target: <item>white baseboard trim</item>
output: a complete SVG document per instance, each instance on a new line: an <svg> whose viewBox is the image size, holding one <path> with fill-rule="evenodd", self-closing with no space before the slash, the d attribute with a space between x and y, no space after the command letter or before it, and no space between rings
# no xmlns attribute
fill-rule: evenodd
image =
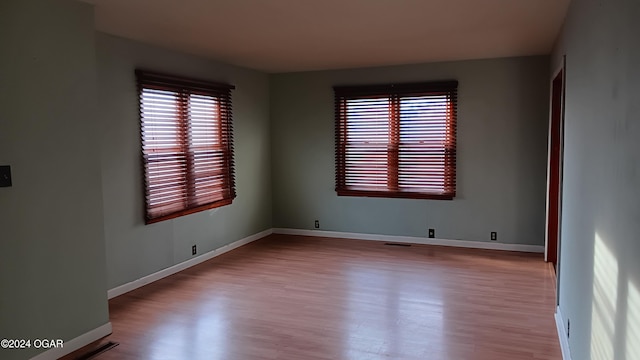
<svg viewBox="0 0 640 360"><path fill-rule="evenodd" d="M268 229L258 233L254 234L206 253L178 264L172 266L146 276L134 281L124 284L108 290L108 298L111 299L118 296L141 287L150 283L161 279L179 272L183 270L196 265L247 244L267 236L273 233L273 229Z"/></svg>
<svg viewBox="0 0 640 360"><path fill-rule="evenodd" d="M56 360L98 340L112 333L112 324L109 322L101 326L79 336L69 341L65 341L63 347L59 348L52 348L31 358L31 360Z"/></svg>
<svg viewBox="0 0 640 360"><path fill-rule="evenodd" d="M544 253L544 246L517 244L494 243L475 241L440 239L419 237L398 236L358 233L282 228L273 228L254 234L191 259L133 281L108 290L108 299L113 298L196 265L264 237L273 233L282 234L306 236L338 238L392 242L447 246L522 252Z"/></svg>
<svg viewBox="0 0 640 360"><path fill-rule="evenodd" d="M384 235L360 233L341 232L317 230L294 229L286 228L274 228L272 233L281 234L322 237L339 238L365 240L390 242L394 242L418 244L447 246L510 251L538 253L544 253L544 246L538 245L512 244L478 241L456 240L418 237Z"/></svg>
<svg viewBox="0 0 640 360"><path fill-rule="evenodd" d="M562 352L563 360L571 360L571 356L569 344L567 335L566 331L564 327L565 322L559 305L556 310L555 317L560 346Z"/></svg>

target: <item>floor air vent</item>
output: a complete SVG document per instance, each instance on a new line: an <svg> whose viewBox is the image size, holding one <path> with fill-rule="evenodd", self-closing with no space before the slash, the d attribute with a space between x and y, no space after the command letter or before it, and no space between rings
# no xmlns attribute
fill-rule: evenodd
<svg viewBox="0 0 640 360"><path fill-rule="evenodd" d="M119 345L119 343L113 342L112 343L111 341L106 343L98 348L92 351L77 358L77 360L88 360L93 359L97 356L109 350L110 350Z"/></svg>
<svg viewBox="0 0 640 360"><path fill-rule="evenodd" d="M409 247L411 246L411 244L401 243L388 243L388 242L383 245L392 246Z"/></svg>

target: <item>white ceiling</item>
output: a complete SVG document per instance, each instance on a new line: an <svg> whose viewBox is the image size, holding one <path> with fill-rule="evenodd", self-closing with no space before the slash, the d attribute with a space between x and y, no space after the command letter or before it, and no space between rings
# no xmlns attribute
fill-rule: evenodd
<svg viewBox="0 0 640 360"><path fill-rule="evenodd" d="M549 54L560 29L570 0L84 0L96 4L96 27L100 31L241 66L269 72L284 72L391 65L439 61Z"/></svg>

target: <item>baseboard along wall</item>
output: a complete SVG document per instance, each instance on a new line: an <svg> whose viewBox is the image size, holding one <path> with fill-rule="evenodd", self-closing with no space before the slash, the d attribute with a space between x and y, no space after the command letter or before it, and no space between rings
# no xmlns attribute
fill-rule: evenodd
<svg viewBox="0 0 640 360"><path fill-rule="evenodd" d="M447 246L495 250L537 253L544 253L545 247L541 245L513 244L490 242L461 240L443 239L419 237L384 235L361 233L341 232L318 230L295 229L285 228L274 228L272 233L305 236L340 238L376 241L431 245Z"/></svg>
<svg viewBox="0 0 640 360"><path fill-rule="evenodd" d="M274 233L279 234L307 236L351 239L375 241L447 246L521 252L544 253L544 246L519 244L494 243L475 241L441 239L420 237L398 236L344 232L283 228L272 228L249 236L196 257L133 281L108 290L108 298L110 299L123 294L191 267Z"/></svg>
<svg viewBox="0 0 640 360"><path fill-rule="evenodd" d="M193 258L178 264L143 277L139 279L116 287L108 290L108 298L110 299L141 287L148 284L156 281L179 272L188 268L194 266L242 246L272 234L272 229L268 229L249 236Z"/></svg>
<svg viewBox="0 0 640 360"><path fill-rule="evenodd" d="M572 360L569 346L568 335L565 329L565 320L562 314L560 307L558 306L556 310L555 316L557 331L563 358L563 360Z"/></svg>
<svg viewBox="0 0 640 360"><path fill-rule="evenodd" d="M31 358L31 360L55 360L67 355L79 349L111 334L112 332L112 324L109 322L101 326L83 334L69 341L64 341L63 347L57 348L52 348Z"/></svg>

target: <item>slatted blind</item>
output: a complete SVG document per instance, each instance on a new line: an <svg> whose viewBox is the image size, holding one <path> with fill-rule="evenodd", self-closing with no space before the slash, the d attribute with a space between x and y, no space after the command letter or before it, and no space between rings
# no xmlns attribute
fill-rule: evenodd
<svg viewBox="0 0 640 360"><path fill-rule="evenodd" d="M145 223L151 223L230 204L235 197L235 186L233 156L232 118L231 85L213 83L138 70L136 74L139 94L145 193Z"/></svg>
<svg viewBox="0 0 640 360"><path fill-rule="evenodd" d="M456 189L456 131L457 81L413 84L354 86L334 86L336 123L336 190L338 195L443 199L454 199Z"/></svg>

